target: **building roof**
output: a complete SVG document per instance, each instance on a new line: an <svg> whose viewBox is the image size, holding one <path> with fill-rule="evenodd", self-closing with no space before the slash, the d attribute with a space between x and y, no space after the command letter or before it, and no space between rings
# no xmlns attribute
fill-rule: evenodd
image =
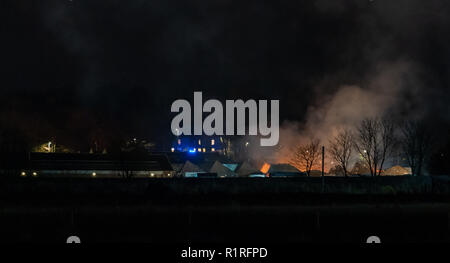
<svg viewBox="0 0 450 263"><path fill-rule="evenodd" d="M289 164L271 164L265 163L262 169L267 174L271 177L289 177L304 176L305 174L293 166Z"/></svg>
<svg viewBox="0 0 450 263"><path fill-rule="evenodd" d="M186 161L181 170L181 171L183 174L187 172L206 172L198 166L189 161Z"/></svg>
<svg viewBox="0 0 450 263"><path fill-rule="evenodd" d="M220 177L233 177L238 175L222 164L221 162L217 161L216 161L211 168L209 172L212 173L218 173L216 174Z"/></svg>
<svg viewBox="0 0 450 263"><path fill-rule="evenodd" d="M240 176L248 176L254 174L263 174L262 172L254 167L249 163L246 161L245 161L237 168L236 173Z"/></svg>
<svg viewBox="0 0 450 263"><path fill-rule="evenodd" d="M268 173L282 172L286 173L302 173L298 169L293 166L289 164L270 164L270 169L269 167Z"/></svg>

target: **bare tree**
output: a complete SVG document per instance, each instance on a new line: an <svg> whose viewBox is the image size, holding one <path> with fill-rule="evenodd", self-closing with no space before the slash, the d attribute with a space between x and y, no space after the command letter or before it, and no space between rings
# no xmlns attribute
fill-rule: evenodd
<svg viewBox="0 0 450 263"><path fill-rule="evenodd" d="M395 141L394 132L394 125L392 121L386 119L370 118L362 121L357 130L357 134L355 142L355 147L367 165L372 176L381 175L383 165L386 159L391 155Z"/></svg>
<svg viewBox="0 0 450 263"><path fill-rule="evenodd" d="M432 137L430 133L425 126L421 123L411 121L407 121L402 127L402 136L401 140L402 148L404 154L407 159L408 163L411 168L412 175L418 176L422 175L422 170L427 158L428 158L431 145Z"/></svg>
<svg viewBox="0 0 450 263"><path fill-rule="evenodd" d="M295 150L291 159L290 162L294 166L303 168L309 177L311 175L311 171L313 166L319 157L320 155L320 141L316 139L312 139L309 143L302 145L298 146Z"/></svg>
<svg viewBox="0 0 450 263"><path fill-rule="evenodd" d="M396 140L394 130L395 132L395 126L393 121L389 119L383 119L380 121L381 129L381 151L382 153L380 157L380 164L379 168L378 175L381 175L382 169L387 158L388 158L393 155L395 144L396 146Z"/></svg>
<svg viewBox="0 0 450 263"><path fill-rule="evenodd" d="M332 158L337 162L337 166L343 171L345 177L349 176L348 175L348 168L350 159L353 151L354 143L354 137L351 131L347 129L340 131L330 142L329 150Z"/></svg>

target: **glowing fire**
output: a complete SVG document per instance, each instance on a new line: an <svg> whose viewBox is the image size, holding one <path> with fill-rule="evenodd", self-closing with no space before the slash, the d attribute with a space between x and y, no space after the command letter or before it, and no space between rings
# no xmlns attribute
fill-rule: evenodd
<svg viewBox="0 0 450 263"><path fill-rule="evenodd" d="M270 164L268 163L264 163L261 169L260 170L261 172L265 174L269 171L270 168Z"/></svg>

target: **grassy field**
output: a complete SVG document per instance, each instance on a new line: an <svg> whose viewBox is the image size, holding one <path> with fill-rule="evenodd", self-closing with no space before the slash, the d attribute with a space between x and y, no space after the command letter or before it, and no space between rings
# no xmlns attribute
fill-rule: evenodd
<svg viewBox="0 0 450 263"><path fill-rule="evenodd" d="M307 180L268 180L264 181L211 179L197 180L103 180L75 180L37 179L1 180L0 242L64 243L68 236L77 235L86 243L107 242L142 242L156 244L187 243L226 243L277 244L307 242L364 242L369 235L377 235L385 242L449 242L449 227L450 198L441 188L431 185L422 188L413 186L407 192L404 184L397 187L393 180L366 184L372 184L372 192L326 192L298 191ZM382 185L391 185L389 191L376 193L373 189L382 189ZM362 185L361 180L348 183ZM338 186L328 185L329 189L337 189ZM318 184L316 177L310 184ZM431 189L440 189L438 193L433 193ZM397 183L406 184L400 179ZM423 193L416 189L424 189ZM254 189L258 184L260 189Z"/></svg>

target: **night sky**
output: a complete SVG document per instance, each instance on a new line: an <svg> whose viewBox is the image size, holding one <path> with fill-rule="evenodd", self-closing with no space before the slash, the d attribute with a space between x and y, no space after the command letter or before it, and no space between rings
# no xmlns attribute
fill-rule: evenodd
<svg viewBox="0 0 450 263"><path fill-rule="evenodd" d="M411 80L407 74L398 85L402 86L394 107L399 116L407 116L413 112L423 118L431 119L435 126L448 125L449 108L450 30L450 1L401 0L231 1L227 0L209 1L138 0L126 1L59 0L50 1L1 0L0 5L1 50L0 127L2 131L22 135L35 142L43 142L53 137L62 144L81 148L98 135L108 141L137 137L157 142L161 148L170 139L171 103L177 99L193 99L193 91L203 91L204 98L233 99L280 99L280 121L306 121L310 109L328 103L343 85L355 85L364 89L369 86L377 72L398 63L405 63L415 70Z"/></svg>

